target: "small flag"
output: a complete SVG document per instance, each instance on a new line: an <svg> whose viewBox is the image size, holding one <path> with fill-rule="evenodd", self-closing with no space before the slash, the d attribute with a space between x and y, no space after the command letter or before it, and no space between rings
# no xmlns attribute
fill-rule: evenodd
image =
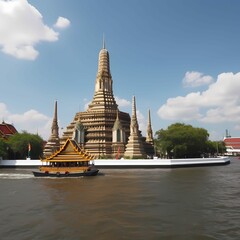
<svg viewBox="0 0 240 240"><path fill-rule="evenodd" d="M30 142L28 145L28 158L30 158L31 146Z"/></svg>
<svg viewBox="0 0 240 240"><path fill-rule="evenodd" d="M118 151L116 157L116 159L119 159L120 153L120 147L118 147Z"/></svg>

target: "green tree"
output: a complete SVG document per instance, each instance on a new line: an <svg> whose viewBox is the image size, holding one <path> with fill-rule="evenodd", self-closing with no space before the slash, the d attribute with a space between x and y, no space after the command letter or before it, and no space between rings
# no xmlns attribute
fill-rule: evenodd
<svg viewBox="0 0 240 240"><path fill-rule="evenodd" d="M226 151L226 149L224 141L209 141L208 144L212 146L210 148L209 151L212 155L223 155Z"/></svg>
<svg viewBox="0 0 240 240"><path fill-rule="evenodd" d="M0 138L0 158L4 159L8 159L9 157L9 153L8 155L9 149L10 149L8 144L7 144L6 140Z"/></svg>
<svg viewBox="0 0 240 240"><path fill-rule="evenodd" d="M39 159L40 155L41 157L43 153L43 140L40 136L36 134L32 134L28 133L25 131L22 132L24 133L17 133L11 136L8 141L9 145L12 150L14 154L14 158L17 159L26 159L24 158L28 157L29 149L29 143L31 147L30 153L30 157L33 159Z"/></svg>
<svg viewBox="0 0 240 240"><path fill-rule="evenodd" d="M170 157L178 158L201 157L208 149L208 139L209 135L206 129L201 128L197 128L181 123L176 123L171 125L165 130L162 129L156 132L156 145L158 148L158 150L164 154L165 153Z"/></svg>
<svg viewBox="0 0 240 240"><path fill-rule="evenodd" d="M218 154L223 155L225 152L226 154L226 147L224 141L216 141L215 144L217 151Z"/></svg>

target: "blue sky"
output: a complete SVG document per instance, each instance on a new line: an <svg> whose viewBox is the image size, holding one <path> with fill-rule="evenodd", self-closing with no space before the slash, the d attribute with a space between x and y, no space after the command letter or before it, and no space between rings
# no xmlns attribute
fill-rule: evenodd
<svg viewBox="0 0 240 240"><path fill-rule="evenodd" d="M152 125L154 132L176 122L180 122L207 129L212 140L222 140L227 128L232 136L240 136L240 24L240 1L236 0L125 0L121 1L99 0L41 0L18 0L6 1L0 0L0 82L1 86L0 103L0 119L13 124L20 133L23 129L33 133L38 132L45 140L49 136L53 113L54 101L58 99L58 112L60 132L72 121L76 112L85 110L87 105L93 98L99 51L102 46L103 32L106 40L106 47L109 52L114 94L121 110L131 114L131 99L135 94L140 128L145 136L148 109L151 109Z"/></svg>

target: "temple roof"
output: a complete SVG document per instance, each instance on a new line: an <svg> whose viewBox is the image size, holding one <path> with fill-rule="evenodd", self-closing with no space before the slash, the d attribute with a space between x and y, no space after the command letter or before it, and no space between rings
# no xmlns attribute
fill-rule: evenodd
<svg viewBox="0 0 240 240"><path fill-rule="evenodd" d="M70 162L85 161L89 161L93 159L94 157L90 154L79 147L75 140L71 139L67 139L64 145L57 151L50 156L43 160L41 161L46 162Z"/></svg>
<svg viewBox="0 0 240 240"><path fill-rule="evenodd" d="M0 134L4 137L6 137L14 134L18 132L17 131L13 125L9 124L8 124L3 121L0 125Z"/></svg>
<svg viewBox="0 0 240 240"><path fill-rule="evenodd" d="M119 119L119 113L117 110L117 117L114 124L113 129L114 130L122 129L123 128L121 123Z"/></svg>
<svg viewBox="0 0 240 240"><path fill-rule="evenodd" d="M230 147L229 146L233 148L234 149L240 149L240 137L227 137L229 138L224 138L224 140L223 140L226 146L226 147Z"/></svg>

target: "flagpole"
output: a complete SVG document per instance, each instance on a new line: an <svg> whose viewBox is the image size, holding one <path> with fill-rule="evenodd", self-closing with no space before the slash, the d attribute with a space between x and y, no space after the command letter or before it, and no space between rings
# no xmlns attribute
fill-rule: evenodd
<svg viewBox="0 0 240 240"><path fill-rule="evenodd" d="M28 147L28 159L30 159L31 145L29 142Z"/></svg>

